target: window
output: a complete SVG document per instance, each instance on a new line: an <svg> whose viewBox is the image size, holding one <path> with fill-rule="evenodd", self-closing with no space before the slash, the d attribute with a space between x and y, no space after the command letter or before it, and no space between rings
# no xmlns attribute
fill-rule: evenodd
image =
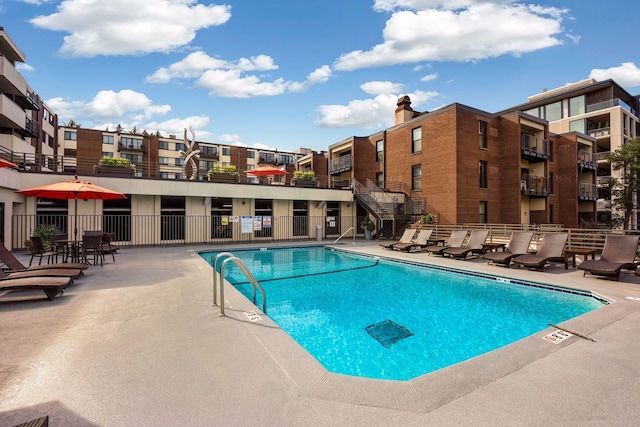
<svg viewBox="0 0 640 427"><path fill-rule="evenodd" d="M74 149L65 148L64 151L64 156L74 157L77 156L77 151L78 150Z"/></svg>
<svg viewBox="0 0 640 427"><path fill-rule="evenodd" d="M143 149L143 141L142 139L127 137L121 137L121 143L122 147L126 148L135 149Z"/></svg>
<svg viewBox="0 0 640 427"><path fill-rule="evenodd" d="M217 147L207 146L202 146L202 144L199 148L202 155L202 156L207 157L217 157Z"/></svg>
<svg viewBox="0 0 640 427"><path fill-rule="evenodd" d="M279 163L282 164L289 165L293 164L293 155L285 154L280 154L279 157Z"/></svg>
<svg viewBox="0 0 640 427"><path fill-rule="evenodd" d="M169 143L166 141L159 141L158 146L159 149L164 149L168 150L169 148Z"/></svg>
<svg viewBox="0 0 640 427"><path fill-rule="evenodd" d="M228 216L234 215L233 214L232 198L211 197L211 238L232 238L233 232L233 223L228 221Z"/></svg>
<svg viewBox="0 0 640 427"><path fill-rule="evenodd" d="M272 153L260 153L259 160L259 162L264 163L269 163L274 164L275 162L275 155Z"/></svg>
<svg viewBox="0 0 640 427"><path fill-rule="evenodd" d="M255 169L255 165L251 164L248 164L247 166L247 170L251 170Z"/></svg>
<svg viewBox="0 0 640 427"><path fill-rule="evenodd" d="M175 178L176 180L180 180L184 179L182 173L175 173Z"/></svg>
<svg viewBox="0 0 640 427"><path fill-rule="evenodd" d="M422 148L422 132L421 128L414 128L412 131L412 153L417 153L421 152Z"/></svg>
<svg viewBox="0 0 640 427"><path fill-rule="evenodd" d="M384 158L384 142L383 140L379 140L377 141L376 142L376 162L381 163L379 162L383 162Z"/></svg>
<svg viewBox="0 0 640 427"><path fill-rule="evenodd" d="M229 162L221 162L222 167L232 166L231 165L231 163Z"/></svg>
<svg viewBox="0 0 640 427"><path fill-rule="evenodd" d="M102 135L102 143L105 144L109 144L113 145L114 143L114 136L112 135Z"/></svg>
<svg viewBox="0 0 640 427"><path fill-rule="evenodd" d="M250 159L254 159L255 157L255 151L251 150L248 150L247 153L247 158Z"/></svg>
<svg viewBox="0 0 640 427"><path fill-rule="evenodd" d="M113 153L111 152L102 152L102 157L106 157L113 158Z"/></svg>
<svg viewBox="0 0 640 427"><path fill-rule="evenodd" d="M131 164L137 165L141 165L142 163L142 155L125 153L121 153L121 158L125 158L129 160ZM137 171L140 172L141 174L141 171Z"/></svg>
<svg viewBox="0 0 640 427"><path fill-rule="evenodd" d="M77 132L73 131L64 131L64 140L76 141L77 139Z"/></svg>
<svg viewBox="0 0 640 427"><path fill-rule="evenodd" d="M581 95L573 98L570 98L569 103L569 117L579 115L585 113L585 96Z"/></svg>
<svg viewBox="0 0 640 427"><path fill-rule="evenodd" d="M569 130L573 132L575 132L586 133L585 124L586 124L584 119L578 119L580 120L576 120L570 121L569 126Z"/></svg>
<svg viewBox="0 0 640 427"><path fill-rule="evenodd" d="M488 222L487 217L487 202L485 201L480 201L479 204L479 223L486 223Z"/></svg>
<svg viewBox="0 0 640 427"><path fill-rule="evenodd" d="M167 157L159 157L159 161L158 159L159 164L164 165L168 165L169 163L169 158Z"/></svg>
<svg viewBox="0 0 640 427"><path fill-rule="evenodd" d="M161 240L181 240L185 238L185 223L186 201L186 197L182 196L161 196L160 204L161 212Z"/></svg>
<svg viewBox="0 0 640 427"><path fill-rule="evenodd" d="M562 119L562 113L561 102L559 101L554 103L546 105L545 108L545 117L542 117L549 121L556 121Z"/></svg>
<svg viewBox="0 0 640 427"><path fill-rule="evenodd" d="M168 172L160 172L160 178L163 179L168 179L169 177L169 176Z"/></svg>
<svg viewBox="0 0 640 427"><path fill-rule="evenodd" d="M376 175L376 185L381 188L384 188L384 172L377 172Z"/></svg>
<svg viewBox="0 0 640 427"><path fill-rule="evenodd" d="M478 129L479 137L479 148L482 149L486 149L488 148L487 141L487 122L483 121L479 121L479 131Z"/></svg>
<svg viewBox="0 0 640 427"><path fill-rule="evenodd" d="M482 188L487 188L488 186L487 161L479 161L479 187Z"/></svg>
<svg viewBox="0 0 640 427"><path fill-rule="evenodd" d="M412 191L421 191L422 178L421 177L421 165L413 165L412 168Z"/></svg>
<svg viewBox="0 0 640 427"><path fill-rule="evenodd" d="M308 202L305 200L293 200L293 236L309 236L308 217Z"/></svg>
<svg viewBox="0 0 640 427"><path fill-rule="evenodd" d="M226 147L222 148L222 155L229 156L231 155L230 150L230 148L229 147Z"/></svg>
<svg viewBox="0 0 640 427"><path fill-rule="evenodd" d="M175 158L175 166L183 166L185 163L185 159L179 158Z"/></svg>
<svg viewBox="0 0 640 427"><path fill-rule="evenodd" d="M183 143L176 143L175 146L175 151L186 151L186 145Z"/></svg>

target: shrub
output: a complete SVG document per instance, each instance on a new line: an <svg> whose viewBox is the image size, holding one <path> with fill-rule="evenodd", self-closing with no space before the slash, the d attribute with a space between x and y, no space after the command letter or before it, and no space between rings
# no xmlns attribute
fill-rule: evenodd
<svg viewBox="0 0 640 427"><path fill-rule="evenodd" d="M315 179L315 173L312 171L301 171L297 170L299 171L294 171L294 179L298 181L311 181Z"/></svg>
<svg viewBox="0 0 640 427"><path fill-rule="evenodd" d="M105 156L100 159L99 163L101 166L110 167L130 167L131 165L129 160L125 158L118 158L106 156Z"/></svg>

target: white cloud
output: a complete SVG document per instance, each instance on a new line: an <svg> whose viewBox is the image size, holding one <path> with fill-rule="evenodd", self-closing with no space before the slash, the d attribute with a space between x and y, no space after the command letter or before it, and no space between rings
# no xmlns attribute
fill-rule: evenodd
<svg viewBox="0 0 640 427"><path fill-rule="evenodd" d="M366 93L371 95L375 95L393 93L398 93L402 91L404 87L404 85L400 83L395 83L387 81L374 81L370 82L366 82L359 87Z"/></svg>
<svg viewBox="0 0 640 427"><path fill-rule="evenodd" d="M425 82L436 80L438 76L438 73L431 73L431 74L423 76L420 80L420 81Z"/></svg>
<svg viewBox="0 0 640 427"><path fill-rule="evenodd" d="M395 112L397 101L400 96L398 93L387 92L377 94L374 98L355 100L350 101L347 105L321 105L317 109L321 116L315 122L322 127L334 127L338 128L353 127L358 127L367 129L392 126L395 121ZM431 92L417 91L407 94L411 99L412 103L412 107L416 108L437 96L437 92L429 91ZM378 83L389 83L391 82L369 82L373 84L366 83L361 86L370 90L375 87L380 88L384 86ZM392 83L389 88L395 87Z"/></svg>
<svg viewBox="0 0 640 427"><path fill-rule="evenodd" d="M274 96L287 92L300 92L315 84L325 83L331 76L331 69L325 65L311 72L303 82L293 82L278 78L272 81L263 81L264 75L254 73L279 69L272 58L266 55L260 55L248 58L241 58L235 61L227 61L211 57L202 51L198 51L188 55L182 60L160 69L145 78L146 83L167 83L174 79L194 79L197 86L208 89L212 96L243 98L258 96Z"/></svg>
<svg viewBox="0 0 640 427"><path fill-rule="evenodd" d="M183 118L173 118L163 121L155 121L145 122L137 125L137 129L145 129L152 134L159 130L163 136L176 135L177 138L182 139L184 135L184 129L189 129L190 127L194 129L196 138L199 141L208 141L211 133L203 129L210 123L210 118L205 115L199 115ZM187 133L190 140L191 138L191 133Z"/></svg>
<svg viewBox="0 0 640 427"><path fill-rule="evenodd" d="M34 72L35 70L36 69L32 66L26 63L23 63L20 62L16 63L16 69L20 72L22 73L27 72Z"/></svg>
<svg viewBox="0 0 640 427"><path fill-rule="evenodd" d="M588 77L598 80L612 79L622 86L627 87L633 87L640 86L640 69L632 62L625 62L619 66L606 69L593 69Z"/></svg>
<svg viewBox="0 0 640 427"><path fill-rule="evenodd" d="M37 16L29 22L41 28L68 33L60 50L61 55L91 57L99 55L133 55L154 52L168 52L191 42L195 37L196 31L215 25L222 25L231 18L230 6L198 3L194 4L194 0L111 0L107 1L63 0L54 14Z"/></svg>
<svg viewBox="0 0 640 427"><path fill-rule="evenodd" d="M340 70L352 70L361 68L427 61L470 61L510 54L515 56L561 44L557 36L563 32L561 23L568 10L555 8L547 8L508 1L500 2L464 1L446 2L446 9L443 1L419 0L378 0L374 6L377 10L394 11L383 29L384 42L367 51L357 50L342 55L334 64L334 68Z"/></svg>

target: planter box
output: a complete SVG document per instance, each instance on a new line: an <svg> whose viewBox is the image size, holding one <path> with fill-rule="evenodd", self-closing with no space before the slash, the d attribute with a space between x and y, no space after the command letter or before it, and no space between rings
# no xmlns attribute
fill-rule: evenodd
<svg viewBox="0 0 640 427"><path fill-rule="evenodd" d="M305 187L314 188L318 186L318 184L316 180L295 180L295 179L291 181L293 186Z"/></svg>
<svg viewBox="0 0 640 427"><path fill-rule="evenodd" d="M210 176L209 181L213 182L224 183L235 183L239 182L239 176L236 174L232 175L224 174L213 174L211 175Z"/></svg>
<svg viewBox="0 0 640 427"><path fill-rule="evenodd" d="M135 175L135 168L129 167L114 167L98 165L94 169L95 175L106 176L126 177L130 177Z"/></svg>

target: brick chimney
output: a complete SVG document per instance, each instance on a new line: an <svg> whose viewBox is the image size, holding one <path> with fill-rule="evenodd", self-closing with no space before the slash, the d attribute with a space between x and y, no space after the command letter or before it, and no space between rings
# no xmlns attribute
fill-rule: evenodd
<svg viewBox="0 0 640 427"><path fill-rule="evenodd" d="M397 108L395 111L395 124L397 125L403 123L410 120L414 117L414 112L411 106L411 101L409 96L404 96L399 98L397 102Z"/></svg>

